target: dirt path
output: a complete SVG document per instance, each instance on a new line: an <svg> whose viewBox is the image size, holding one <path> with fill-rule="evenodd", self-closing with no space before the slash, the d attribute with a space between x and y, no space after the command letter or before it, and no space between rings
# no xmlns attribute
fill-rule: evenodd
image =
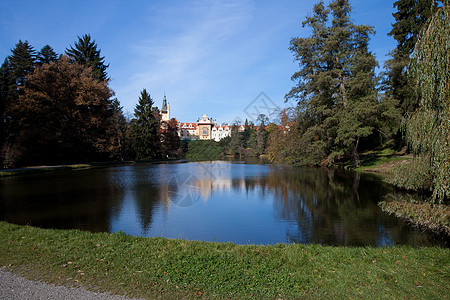
<svg viewBox="0 0 450 300"><path fill-rule="evenodd" d="M105 293L96 293L80 288L71 288L63 286L58 286L41 282L31 281L17 275L8 272L0 267L0 300L21 300L25 299L30 300L40 300L44 299L59 300L73 299L82 300L129 300L131 299L123 296L112 295Z"/></svg>

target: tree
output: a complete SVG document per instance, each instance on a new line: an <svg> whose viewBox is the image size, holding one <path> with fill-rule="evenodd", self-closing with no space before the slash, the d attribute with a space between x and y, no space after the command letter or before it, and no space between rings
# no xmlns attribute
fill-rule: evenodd
<svg viewBox="0 0 450 300"><path fill-rule="evenodd" d="M342 83L342 79L339 80L343 87L341 87L343 100L341 109L337 114L336 138L335 140L337 147L334 148L338 155L350 152L353 159L354 167L359 167L360 163L358 147L360 142L360 139L371 135L376 125L376 117L378 110L377 88L376 90L377 81L375 75L375 68L377 64L375 57L368 51L369 35L374 33L374 29L368 26L360 25L352 29L354 36L350 43L352 57L347 75L349 78ZM348 20L349 15L349 11L339 16Z"/></svg>
<svg viewBox="0 0 450 300"><path fill-rule="evenodd" d="M392 29L388 35L393 36L398 44L397 48L400 53L408 55L412 54L420 33L423 27L427 22L427 21L436 10L439 5L443 1L431 0L396 0L393 5L399 10L393 14L396 22L392 25Z"/></svg>
<svg viewBox="0 0 450 300"><path fill-rule="evenodd" d="M123 113L123 108L117 98L113 98L110 113L112 116L113 125L110 129L115 133L115 138L113 143L111 143L111 158L122 160L127 159L130 155L130 146L127 134L128 130L128 123Z"/></svg>
<svg viewBox="0 0 450 300"><path fill-rule="evenodd" d="M94 78L100 81L106 80L108 77L106 71L106 69L110 66L105 64L104 59L101 55L99 49L97 49L97 45L94 40L91 40L90 34L86 34L81 37L78 37L78 42L75 42L74 47L72 46L66 49L66 53L72 60L77 62L81 64L90 66L93 70L93 78Z"/></svg>
<svg viewBox="0 0 450 300"><path fill-rule="evenodd" d="M181 152L181 145L180 138L178 134L178 122L173 118L167 122L163 121L161 132L161 153L163 157L168 157L172 158L180 156Z"/></svg>
<svg viewBox="0 0 450 300"><path fill-rule="evenodd" d="M45 45L39 52L37 55L37 64L40 65L47 63L54 62L56 62L58 58L58 56L56 52L55 53L53 49L51 46L47 45Z"/></svg>
<svg viewBox="0 0 450 300"><path fill-rule="evenodd" d="M244 154L244 147L243 136L239 130L239 126L237 122L233 125L232 124L231 133L231 138L229 143L228 146L230 152L233 156L241 158Z"/></svg>
<svg viewBox="0 0 450 300"><path fill-rule="evenodd" d="M23 42L20 39L13 50L12 48L12 54L9 58L9 63L11 75L13 82L16 86L20 87L25 85L27 75L31 74L34 69L36 61L36 52L32 46L27 41Z"/></svg>
<svg viewBox="0 0 450 300"><path fill-rule="evenodd" d="M442 202L450 197L450 179L449 175L450 165L450 54L450 7L447 2L445 7L439 8L423 28L415 46L411 65L412 77L415 81L420 99L419 106L417 110L407 115L405 122L406 137L416 158L408 172L402 169L397 174L396 183L407 188L429 188L432 192L431 200L435 202Z"/></svg>
<svg viewBox="0 0 450 300"><path fill-rule="evenodd" d="M1 156L9 163L6 163L8 166L10 161L14 161L19 154L9 142L11 132L10 128L11 118L10 109L22 92L27 80L27 76L33 73L36 61L36 53L34 49L27 41L23 42L20 40L11 51L13 53L6 58L0 69L0 120L1 124L0 131L0 146Z"/></svg>
<svg viewBox="0 0 450 300"><path fill-rule="evenodd" d="M24 87L27 79L28 75L33 73L36 63L36 52L32 46L27 41L23 42L19 40L14 49L11 50L12 54L6 58L2 67L2 72L5 80L2 95L2 101L4 104L5 109L15 101L21 92L20 87Z"/></svg>
<svg viewBox="0 0 450 300"><path fill-rule="evenodd" d="M316 144L317 153L310 156L317 159L324 150L328 158L328 163L332 164L336 158L349 155L353 158L355 167L359 165L358 147L360 139L369 136L374 129L373 115L376 110L377 100L376 81L374 70L377 64L373 55L368 50L368 43L370 35L374 33L373 27L365 25L355 25L350 20L351 9L347 0L334 0L329 5L329 9L325 8L323 1L315 5L313 15L309 17L302 23L303 27L308 26L312 32L311 36L307 38L292 38L290 48L300 65L300 70L291 77L297 83L286 96L286 100L293 99L297 100L300 118L299 123L305 144L309 142ZM332 16L331 25L328 19Z"/></svg>
<svg viewBox="0 0 450 300"><path fill-rule="evenodd" d="M250 137L251 128L250 127L247 118L245 121L243 136L243 140L244 148L247 148L248 146L248 141Z"/></svg>
<svg viewBox="0 0 450 300"><path fill-rule="evenodd" d="M5 116L7 105L7 99L9 87L9 82L8 78L9 72L9 61L7 57L4 62L0 68L0 151L1 151L3 143L5 139L6 135L6 114Z"/></svg>
<svg viewBox="0 0 450 300"><path fill-rule="evenodd" d="M151 159L160 157L160 148L159 127L158 120L156 119L153 107L154 103L152 99L145 89L143 89L137 105L134 110L134 118L131 122L131 133L133 140L133 148L136 154L137 159Z"/></svg>
<svg viewBox="0 0 450 300"><path fill-rule="evenodd" d="M111 142L115 135L114 131L110 129L113 123L110 112L112 108L110 97L114 94L109 88L106 81L102 82L92 79L92 69L76 63L71 63L67 57L63 57L55 63L42 65L36 68L32 75L28 75L26 87L22 88L23 93L11 107L12 124L11 129L13 146L22 154L17 163L21 164L83 162L87 161L109 159Z"/></svg>
<svg viewBox="0 0 450 300"><path fill-rule="evenodd" d="M408 72L408 68L413 51L420 32L425 23L437 8L442 1L430 0L399 0L394 2L394 6L397 10L393 15L396 21L388 35L393 36L397 43L396 49L391 52L392 58L386 62L385 66L386 70L386 77L385 88L389 96L396 100L403 114L414 111L418 106L418 96L415 92L415 88L411 88L414 83L409 80Z"/></svg>

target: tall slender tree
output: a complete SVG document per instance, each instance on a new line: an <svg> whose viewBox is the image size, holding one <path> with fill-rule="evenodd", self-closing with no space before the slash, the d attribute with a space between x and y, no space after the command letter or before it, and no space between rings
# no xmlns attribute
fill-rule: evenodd
<svg viewBox="0 0 450 300"><path fill-rule="evenodd" d="M9 75L9 62L7 57L4 62L0 68L0 157L2 156L1 154L5 141L7 134L7 125L6 127L7 121L6 110L7 106L6 103L8 94L9 86L8 73Z"/></svg>
<svg viewBox="0 0 450 300"><path fill-rule="evenodd" d="M66 49L66 53L72 60L77 62L81 64L90 66L93 70L93 77L98 80L102 81L108 78L106 70L110 65L105 64L104 59L101 55L101 50L97 49L97 45L95 41L91 38L90 34L86 34L81 37L78 37L78 41L74 43L74 45Z"/></svg>
<svg viewBox="0 0 450 300"><path fill-rule="evenodd" d="M134 110L134 117L131 123L131 133L133 141L133 148L136 154L137 159L151 159L160 157L159 123L155 116L154 106L154 102L147 91L144 88L141 92L138 103Z"/></svg>
<svg viewBox="0 0 450 300"><path fill-rule="evenodd" d="M26 41L24 42L20 40L11 51L11 55L7 57L1 67L0 73L0 137L2 141L0 143L0 156L8 161L17 156L17 152L12 148L8 142L11 136L11 123L12 119L10 111L11 106L15 103L20 95L23 94L23 89L27 81L27 76L33 73L36 63L36 52L32 46Z"/></svg>

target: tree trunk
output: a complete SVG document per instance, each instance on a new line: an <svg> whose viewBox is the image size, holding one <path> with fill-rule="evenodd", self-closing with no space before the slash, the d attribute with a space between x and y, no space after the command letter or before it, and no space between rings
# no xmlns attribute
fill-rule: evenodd
<svg viewBox="0 0 450 300"><path fill-rule="evenodd" d="M354 166L355 168L360 167L361 164L360 161L358 150L357 150L359 142L359 137L357 137L356 143L354 148L353 151Z"/></svg>

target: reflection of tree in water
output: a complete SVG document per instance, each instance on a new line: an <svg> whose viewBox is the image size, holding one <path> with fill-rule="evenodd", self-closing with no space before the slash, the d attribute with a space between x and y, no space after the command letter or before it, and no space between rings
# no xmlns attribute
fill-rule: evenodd
<svg viewBox="0 0 450 300"><path fill-rule="evenodd" d="M297 230L287 232L287 239L292 242L299 243L318 243L330 245L370 245L377 246L401 243L408 238L410 243L420 245L426 239L400 219L382 213L377 205L386 193L394 189L374 176L362 176L358 173L335 169L318 169L274 168L268 175L245 179L246 191L259 189L262 193L273 192L275 196L274 208L282 219L294 221L298 224ZM237 184L232 185L237 188Z"/></svg>
<svg viewBox="0 0 450 300"><path fill-rule="evenodd" d="M152 217L155 204L157 204L159 200L158 193L158 189L153 186L150 182L146 183L141 183L136 186L135 199L138 214L142 229L145 233L149 228L152 222Z"/></svg>
<svg viewBox="0 0 450 300"><path fill-rule="evenodd" d="M136 204L136 208L142 231L146 232L151 228L153 212L160 199L160 195L161 183L168 181L166 179L169 175L165 173L165 165L157 165L149 167L144 165L145 166L132 168L134 172L133 176L132 189L134 192L134 200Z"/></svg>
<svg viewBox="0 0 450 300"><path fill-rule="evenodd" d="M2 185L0 196L3 200L1 209L0 219L9 221L18 224L27 224L44 228L71 229L75 228L95 232L107 232L110 228L110 219L115 212L115 208L120 210L123 192L121 188L110 184L110 178L104 174L105 169L93 169L80 171L59 172L44 174L36 174L29 176L20 176L8 179L8 184Z"/></svg>

